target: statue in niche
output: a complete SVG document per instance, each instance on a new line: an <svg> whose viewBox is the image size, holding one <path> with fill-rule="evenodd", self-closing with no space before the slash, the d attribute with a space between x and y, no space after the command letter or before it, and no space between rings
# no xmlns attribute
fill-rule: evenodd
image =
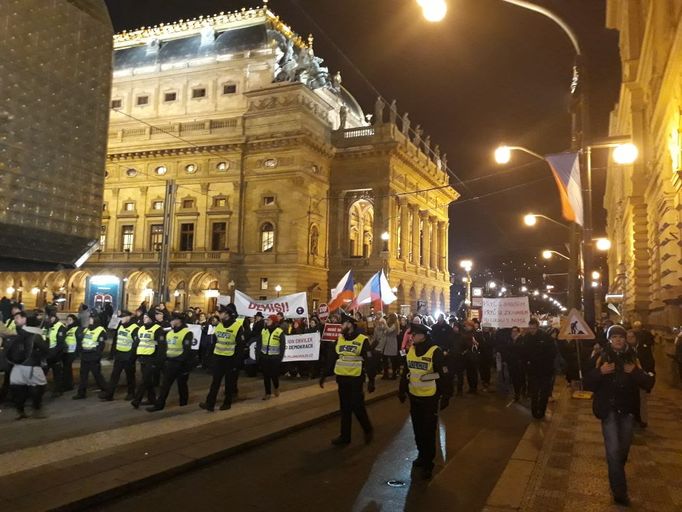
<svg viewBox="0 0 682 512"><path fill-rule="evenodd" d="M395 99L391 102L389 109L389 122L392 124L396 124L398 114L397 113L397 103Z"/></svg>
<svg viewBox="0 0 682 512"><path fill-rule="evenodd" d="M318 256L319 235L318 230L314 228L312 231L311 235L310 244L310 254L314 256Z"/></svg>
<svg viewBox="0 0 682 512"><path fill-rule="evenodd" d="M411 122L409 117L409 113L406 112L403 116L402 119L402 133L405 137L409 139L409 135L410 127Z"/></svg>
<svg viewBox="0 0 682 512"><path fill-rule="evenodd" d="M347 115L348 111L347 106L343 105L340 107L339 114L339 118L340 122L339 126L339 130L344 130L346 126L347 120Z"/></svg>
<svg viewBox="0 0 682 512"><path fill-rule="evenodd" d="M374 124L378 125L379 124L383 124L383 115L385 104L381 97L378 97L375 103L374 114Z"/></svg>

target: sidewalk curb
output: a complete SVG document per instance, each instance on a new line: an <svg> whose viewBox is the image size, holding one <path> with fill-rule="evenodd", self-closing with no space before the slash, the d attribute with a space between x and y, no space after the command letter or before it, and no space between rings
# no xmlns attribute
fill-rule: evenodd
<svg viewBox="0 0 682 512"><path fill-rule="evenodd" d="M566 400L570 398L568 387L564 387L560 392L559 396L555 402L556 406L553 411L550 421L541 423L533 421L529 424L494 488L487 499L483 512L509 512L522 510L528 489L536 470L545 440L551 436L558 423L557 419L562 414Z"/></svg>
<svg viewBox="0 0 682 512"><path fill-rule="evenodd" d="M67 504L57 506L49 509L55 511L75 511L82 510L142 489L178 475L209 465L228 457L248 450L325 421L339 415L339 410L335 407L333 411L323 413L302 421L298 421L283 428L261 434L239 444L215 451L194 459L162 469L153 473L130 482L123 482L119 485L109 486L88 496L77 499ZM399 392L395 389L369 398L364 402L368 405L395 396ZM291 420L294 416L286 419Z"/></svg>

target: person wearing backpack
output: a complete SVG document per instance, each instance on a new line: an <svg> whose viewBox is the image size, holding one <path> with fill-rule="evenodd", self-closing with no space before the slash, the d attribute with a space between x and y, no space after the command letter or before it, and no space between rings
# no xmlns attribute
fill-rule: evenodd
<svg viewBox="0 0 682 512"><path fill-rule="evenodd" d="M47 342L41 336L29 332L25 330L28 320L25 311L19 311L13 316L17 335L6 339L4 345L8 361L13 365L10 376L10 384L13 398L17 411L17 420L28 418L25 412L25 403L30 395L32 401L33 417L38 418L45 418L42 409L42 400L47 383L41 364L42 359L48 356L49 350Z"/></svg>

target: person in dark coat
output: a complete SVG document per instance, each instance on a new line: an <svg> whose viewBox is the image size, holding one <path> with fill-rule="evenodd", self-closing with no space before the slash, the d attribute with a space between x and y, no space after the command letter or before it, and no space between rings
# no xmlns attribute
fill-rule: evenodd
<svg viewBox="0 0 682 512"><path fill-rule="evenodd" d="M555 361L557 350L554 340L539 328L539 321L533 317L529 322L528 331L524 336L524 353L528 383L528 390L531 401L531 411L534 418L539 419L544 418L549 398L552 392L552 384L555 371Z"/></svg>
<svg viewBox="0 0 682 512"><path fill-rule="evenodd" d="M635 329L627 331L626 340L629 349L633 351L637 358L642 369L650 375L655 377L655 362L651 348L647 343L650 342L645 336L637 336L637 332ZM641 428L647 428L648 424L648 396L652 390L646 390L640 389L639 396L639 406L638 411L635 417Z"/></svg>
<svg viewBox="0 0 682 512"><path fill-rule="evenodd" d="M638 410L639 389L650 390L654 382L653 376L645 372L641 367L635 353L626 344L626 331L621 325L613 325L607 332L608 346L598 355L593 368L586 372L584 381L586 388L594 392L593 399L593 413L602 423L602 430L606 452L610 487L615 503L627 506L630 502L628 495L625 468L632 439L635 416Z"/></svg>
<svg viewBox="0 0 682 512"><path fill-rule="evenodd" d="M517 402L527 395L527 384L525 364L526 359L524 345L524 337L521 335L519 327L513 327L510 333L511 341L504 354L507 361L514 394L514 401Z"/></svg>

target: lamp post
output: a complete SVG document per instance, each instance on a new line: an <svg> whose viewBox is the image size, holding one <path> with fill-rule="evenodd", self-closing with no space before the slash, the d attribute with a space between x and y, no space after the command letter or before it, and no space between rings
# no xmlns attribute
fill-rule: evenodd
<svg viewBox="0 0 682 512"><path fill-rule="evenodd" d="M540 218L544 219L567 230L571 230L569 226L558 221L550 217L546 216L542 214L536 214L530 213L523 216L525 217L523 219L525 225L531 227L535 226L537 223L537 219Z"/></svg>
<svg viewBox="0 0 682 512"><path fill-rule="evenodd" d="M470 260L460 260L460 266L466 273L466 297L465 301L466 309L467 319L470 319L471 313L472 302L471 289L472 280L471 279L471 271L473 267L473 262Z"/></svg>
<svg viewBox="0 0 682 512"><path fill-rule="evenodd" d="M570 257L561 253L557 251L551 250L543 250L542 253L542 257L547 260L551 259L554 255L556 255L562 258L570 261L571 259Z"/></svg>
<svg viewBox="0 0 682 512"><path fill-rule="evenodd" d="M282 290L281 284L280 286L279 284L275 286L275 290L277 295L276 295L278 299L280 296L280 294Z"/></svg>

